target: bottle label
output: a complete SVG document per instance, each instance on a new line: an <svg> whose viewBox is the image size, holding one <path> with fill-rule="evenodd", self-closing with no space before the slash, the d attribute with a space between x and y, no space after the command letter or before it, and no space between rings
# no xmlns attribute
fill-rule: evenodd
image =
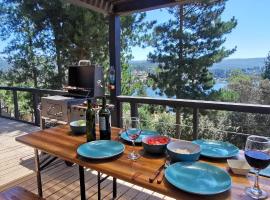
<svg viewBox="0 0 270 200"><path fill-rule="evenodd" d="M100 116L99 121L100 130L105 131L106 129L106 118L105 117L101 117Z"/></svg>

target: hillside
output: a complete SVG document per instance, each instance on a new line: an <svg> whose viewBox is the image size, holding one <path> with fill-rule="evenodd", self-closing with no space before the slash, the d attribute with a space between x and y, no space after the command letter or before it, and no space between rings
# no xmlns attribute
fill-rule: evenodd
<svg viewBox="0 0 270 200"><path fill-rule="evenodd" d="M219 63L215 63L210 69L211 73L212 72L216 78L225 78L229 76L232 71L237 70L242 70L244 73L256 75L261 74L262 71L264 66L265 58L245 58L243 59L225 59ZM154 71L157 66L157 64L149 62L150 61L132 61L130 62L132 70L133 69L139 70L141 71L145 71L149 72Z"/></svg>

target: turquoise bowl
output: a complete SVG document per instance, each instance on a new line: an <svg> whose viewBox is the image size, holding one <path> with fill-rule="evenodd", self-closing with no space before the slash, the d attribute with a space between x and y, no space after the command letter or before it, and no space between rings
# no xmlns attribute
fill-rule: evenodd
<svg viewBox="0 0 270 200"><path fill-rule="evenodd" d="M86 132L86 121L84 120L76 120L78 121L74 121L70 122L70 127L73 134L78 135L85 134Z"/></svg>
<svg viewBox="0 0 270 200"><path fill-rule="evenodd" d="M201 150L200 146L191 142L187 141L178 140L172 142L167 145L167 150L168 154L173 162L184 161L195 161L199 159Z"/></svg>

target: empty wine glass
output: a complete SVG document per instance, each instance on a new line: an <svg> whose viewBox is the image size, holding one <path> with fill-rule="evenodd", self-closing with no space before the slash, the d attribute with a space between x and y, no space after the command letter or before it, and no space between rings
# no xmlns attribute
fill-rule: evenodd
<svg viewBox="0 0 270 200"><path fill-rule="evenodd" d="M129 159L133 160L137 160L140 156L135 150L135 143L136 139L140 136L141 132L141 127L139 118L135 117L126 117L128 118L123 118L123 127L126 134L131 141L133 146L133 150L132 151L128 156Z"/></svg>
<svg viewBox="0 0 270 200"><path fill-rule="evenodd" d="M255 178L255 182L253 187L249 187L245 189L246 194L254 199L266 199L268 195L264 190L260 189L259 182L259 171L267 167L270 163L270 142L269 138L261 136L256 136L252 135L247 138L245 149L245 157L250 166L254 168L256 177Z"/></svg>

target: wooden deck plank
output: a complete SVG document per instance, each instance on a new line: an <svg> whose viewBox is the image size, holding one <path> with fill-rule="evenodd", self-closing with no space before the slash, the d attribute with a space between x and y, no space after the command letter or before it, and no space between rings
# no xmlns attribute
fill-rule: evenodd
<svg viewBox="0 0 270 200"><path fill-rule="evenodd" d="M34 154L33 149L15 141L15 137L26 134L39 129L38 127L31 126L31 125L0 118L0 191L1 191L14 186L20 186L36 194L37 194L37 190L36 177L34 171ZM54 164L43 170L41 175L42 177L43 189L44 197L49 200L58 200L80 199L80 190L79 183L78 166L67 167L62 160L56 160ZM150 198L153 200L157 200L161 198L151 197L152 192L145 190L145 193L143 188L125 182L121 180L117 180L117 189L118 199L128 200L133 199L141 200ZM97 199L97 172L89 169L85 169L85 176L87 199ZM110 178L101 184L102 191L102 198L106 200L112 199L112 179Z"/></svg>

